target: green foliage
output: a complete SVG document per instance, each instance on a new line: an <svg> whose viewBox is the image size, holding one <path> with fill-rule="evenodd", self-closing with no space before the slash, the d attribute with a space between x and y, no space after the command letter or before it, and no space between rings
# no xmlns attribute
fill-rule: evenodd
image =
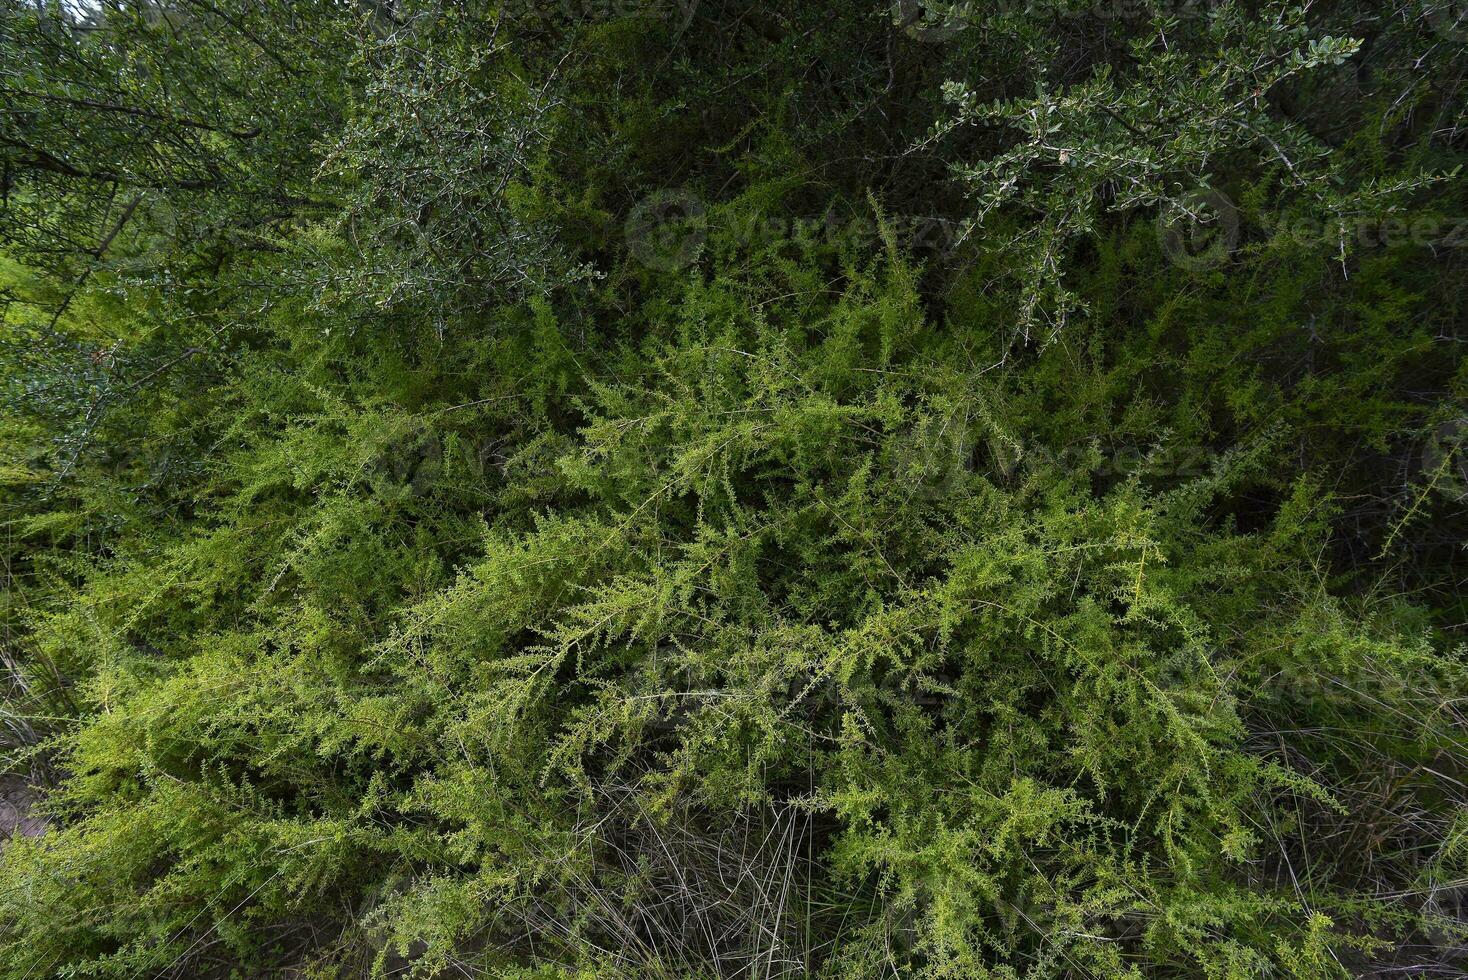
<svg viewBox="0 0 1468 980"><path fill-rule="evenodd" d="M0 478L6 771L34 785L46 832L9 838L0 854L0 976L493 976L520 978L803 976L1320 978L1465 968L1465 657L1462 273L1462 38L1430 8L1222 6L958 8L940 32L846 5L575 6L110 1L86 16L10 0L1 28L1 157L5 172ZM1217 248L1178 248L1177 212L1209 196L1230 223Z"/></svg>

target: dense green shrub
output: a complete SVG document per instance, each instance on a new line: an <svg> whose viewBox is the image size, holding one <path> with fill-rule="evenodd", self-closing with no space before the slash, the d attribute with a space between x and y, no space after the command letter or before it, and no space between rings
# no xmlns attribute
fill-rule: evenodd
<svg viewBox="0 0 1468 980"><path fill-rule="evenodd" d="M0 484L7 767L33 784L48 829L8 840L0 857L0 973L7 977L506 976L1336 977L1468 970L1463 543L1468 482L1463 300L1464 37L1449 8L1048 2L990 10L807 4L569 5L109 0L93 11L0 0L0 246Z"/></svg>

